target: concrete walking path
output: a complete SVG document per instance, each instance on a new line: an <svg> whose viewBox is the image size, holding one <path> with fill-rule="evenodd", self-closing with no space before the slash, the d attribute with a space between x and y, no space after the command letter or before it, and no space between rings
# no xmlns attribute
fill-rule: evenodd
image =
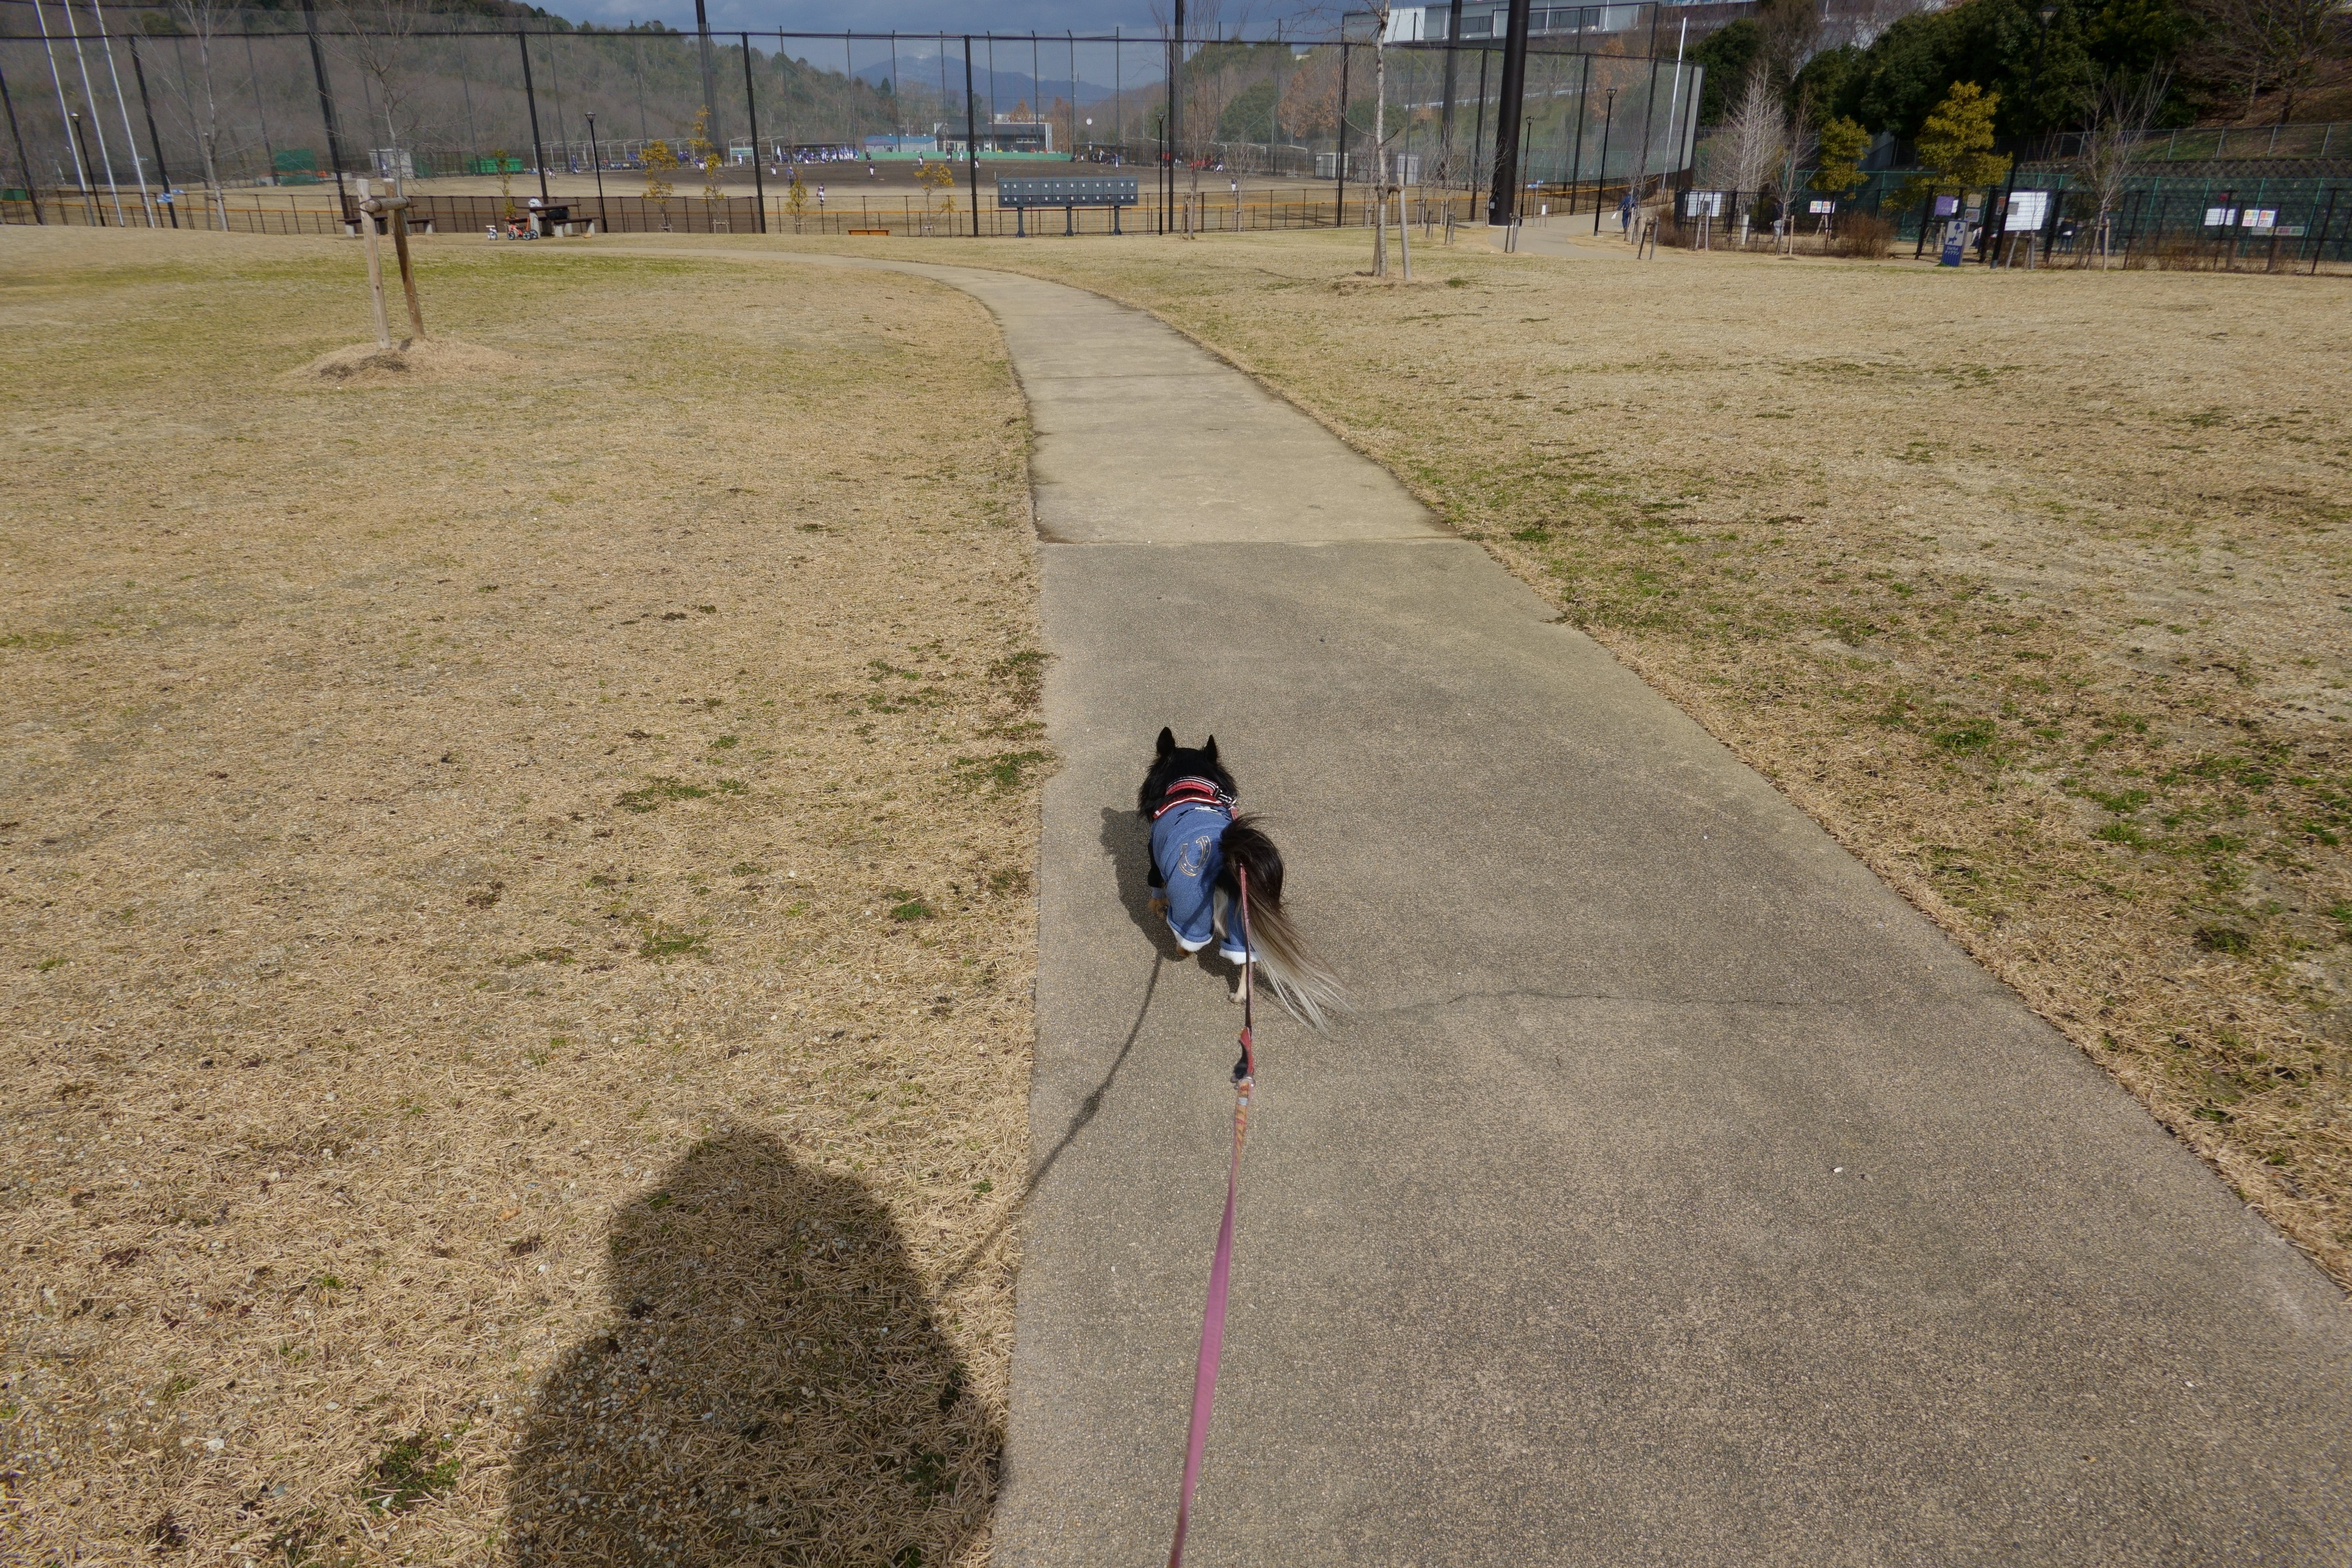
<svg viewBox="0 0 2352 1568"><path fill-rule="evenodd" d="M1249 805L1271 817L1304 922L1352 984L1360 1011L1327 1037L1266 1016L1240 1224L1232 1327L1190 1561L1220 1564L2341 1563L2352 1552L2352 1317L2336 1290L2114 1084L1765 783L1468 542L1444 533L1381 469L1154 320L1064 286L975 269L909 268L972 291L997 315L1034 414L1050 737L1065 762L1045 791L1034 1152L1047 1166L1028 1205L998 1561L1010 1566L1147 1564L1165 1558L1228 1134L1235 1009L1148 915L1134 791L1156 730L1217 736Z"/></svg>

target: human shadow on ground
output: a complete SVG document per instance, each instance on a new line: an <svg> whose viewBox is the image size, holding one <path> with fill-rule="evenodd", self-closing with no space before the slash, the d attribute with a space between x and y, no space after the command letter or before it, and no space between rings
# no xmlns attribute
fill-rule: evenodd
<svg viewBox="0 0 2352 1568"><path fill-rule="evenodd" d="M509 1517L512 1560L523 1568L763 1562L918 1568L949 1563L990 1515L1002 1443L1002 1415L975 1394L889 1215L860 1182L806 1167L770 1135L740 1131L698 1145L619 1214L610 1236L610 1323L564 1355L536 1403L514 1466Z"/></svg>

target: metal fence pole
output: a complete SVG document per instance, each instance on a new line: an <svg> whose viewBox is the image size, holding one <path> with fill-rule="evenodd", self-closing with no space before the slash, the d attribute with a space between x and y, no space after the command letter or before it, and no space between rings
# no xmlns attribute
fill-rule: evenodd
<svg viewBox="0 0 2352 1568"><path fill-rule="evenodd" d="M1338 122L1335 133L1335 163L1336 175L1334 228L1345 227L1344 211L1347 158L1348 102L1349 92L1349 52L1343 32L1340 46L1342 68L1338 110Z"/></svg>
<svg viewBox="0 0 2352 1568"><path fill-rule="evenodd" d="M526 32L519 28L516 32L521 59L534 160L538 174L542 206L549 203L549 195L540 125L537 114L535 91Z"/></svg>
<svg viewBox="0 0 2352 1568"><path fill-rule="evenodd" d="M328 145L329 154L336 180L339 216L347 218L350 211L343 180L341 139L329 79L318 34L314 0L302 0L305 26Z"/></svg>
<svg viewBox="0 0 2352 1568"><path fill-rule="evenodd" d="M714 76L709 29L705 0L696 0L697 42L704 117L703 133L707 139L717 139L719 129L716 119Z"/></svg>
<svg viewBox="0 0 2352 1568"><path fill-rule="evenodd" d="M751 66L751 50L747 31L740 35L743 56L748 126L751 143L758 215L758 232L763 235L768 232L764 198L764 190Z"/></svg>
<svg viewBox="0 0 2352 1568"><path fill-rule="evenodd" d="M966 34L963 38L966 87L968 184L973 238L979 237L979 216L977 200L977 164L976 110L973 91L971 37Z"/></svg>
<svg viewBox="0 0 2352 1568"><path fill-rule="evenodd" d="M1581 150L1588 109L1591 69L1591 57L1588 54L1582 57L1581 74L1578 94L1578 110L1574 149L1566 216L1573 216L1576 190L1581 180ZM1600 198L1596 191L1596 209Z"/></svg>
<svg viewBox="0 0 2352 1568"><path fill-rule="evenodd" d="M4 73L0 73L0 105L5 105L9 126L37 225L45 226L46 220L42 214L37 194L37 184L27 157L13 100L8 92Z"/></svg>
<svg viewBox="0 0 2352 1568"><path fill-rule="evenodd" d="M2309 275L2316 276L2319 263L2324 256L2337 192L2332 187L2329 192L2326 215L2321 221L2316 243L2314 247L2312 263Z"/></svg>
<svg viewBox="0 0 2352 1568"><path fill-rule="evenodd" d="M1500 93L1496 110L1496 137L1488 205L1488 224L1511 224L1517 216L1519 193L1515 184L1520 167L1520 130L1523 114L1527 54L1531 20L1529 0L1509 0Z"/></svg>
<svg viewBox="0 0 2352 1568"><path fill-rule="evenodd" d="M161 146L138 46L138 37L134 34L128 38L128 46L134 67L134 79L142 98L143 111L161 184L166 199L164 204L170 213L172 227L177 228L176 203L170 201L171 184Z"/></svg>

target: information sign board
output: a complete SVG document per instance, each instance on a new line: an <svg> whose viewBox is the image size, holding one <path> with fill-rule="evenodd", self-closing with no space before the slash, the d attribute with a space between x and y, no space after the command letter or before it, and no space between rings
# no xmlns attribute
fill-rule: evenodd
<svg viewBox="0 0 2352 1568"><path fill-rule="evenodd" d="M2049 217L2051 192L2019 190L2011 194L2004 224L2004 232L2038 231Z"/></svg>

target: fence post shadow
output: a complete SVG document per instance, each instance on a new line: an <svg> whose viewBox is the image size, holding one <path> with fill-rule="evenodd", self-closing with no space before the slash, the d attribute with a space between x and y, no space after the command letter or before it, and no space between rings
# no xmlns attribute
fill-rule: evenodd
<svg viewBox="0 0 2352 1568"><path fill-rule="evenodd" d="M771 1134L739 1131L698 1144L620 1211L610 1232L608 1321L564 1354L538 1395L514 1462L508 1521L510 1560L531 1568L613 1563L694 1563L756 1560L938 1568L985 1525L992 1508L1003 1437L1003 1414L976 1393L887 1210L855 1178L810 1167Z"/></svg>

